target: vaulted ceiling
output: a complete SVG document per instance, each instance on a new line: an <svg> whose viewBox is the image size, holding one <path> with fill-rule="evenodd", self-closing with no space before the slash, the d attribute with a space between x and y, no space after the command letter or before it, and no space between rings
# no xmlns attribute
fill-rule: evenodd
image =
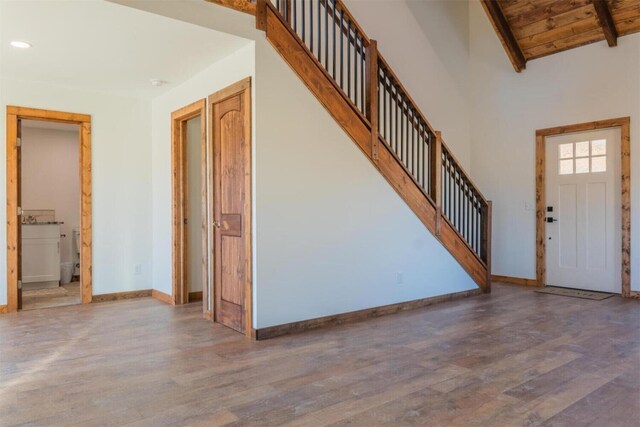
<svg viewBox="0 0 640 427"><path fill-rule="evenodd" d="M526 67L526 63L531 60L588 44L604 40L612 47L616 46L618 37L640 32L640 0L480 0L499 38L516 71L520 72Z"/></svg>

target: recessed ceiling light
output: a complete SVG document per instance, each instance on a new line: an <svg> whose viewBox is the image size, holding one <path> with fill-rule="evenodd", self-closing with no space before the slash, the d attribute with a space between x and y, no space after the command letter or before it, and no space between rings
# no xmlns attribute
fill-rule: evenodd
<svg viewBox="0 0 640 427"><path fill-rule="evenodd" d="M159 87L163 86L166 82L161 79L153 78L151 80L150 78L150 83L152 86Z"/></svg>
<svg viewBox="0 0 640 427"><path fill-rule="evenodd" d="M16 48L26 49L31 47L33 46L29 43L24 41L12 41L11 40L10 45Z"/></svg>

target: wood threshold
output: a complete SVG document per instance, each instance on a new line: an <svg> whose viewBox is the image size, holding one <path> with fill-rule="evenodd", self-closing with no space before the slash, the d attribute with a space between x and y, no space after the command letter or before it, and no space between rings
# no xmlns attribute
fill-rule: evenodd
<svg viewBox="0 0 640 427"><path fill-rule="evenodd" d="M530 279L517 277L507 276L496 275L492 275L491 278L492 281L495 282L505 283L519 285L523 286L538 287L538 283L536 279Z"/></svg>
<svg viewBox="0 0 640 427"><path fill-rule="evenodd" d="M161 291L154 289L151 292L151 296L156 299L167 304L171 305L175 305L172 296L165 293Z"/></svg>
<svg viewBox="0 0 640 427"><path fill-rule="evenodd" d="M471 290L431 297L405 302L376 307L350 312L327 316L295 322L263 328L255 329L255 335L257 340L264 340L286 335L304 332L315 329L347 324L354 323L368 319L425 307L439 303L446 302L483 294L481 289L473 289Z"/></svg>
<svg viewBox="0 0 640 427"><path fill-rule="evenodd" d="M151 297L152 293L152 289L148 289L142 290L120 292L104 294L93 295L92 303L99 303L111 301L123 300L130 299L147 297Z"/></svg>
<svg viewBox="0 0 640 427"><path fill-rule="evenodd" d="M8 313L8 306L6 305L0 305L0 314L4 314Z"/></svg>
<svg viewBox="0 0 640 427"><path fill-rule="evenodd" d="M630 116L609 119L536 130L536 273L538 286L546 286L546 246L545 237L546 233L545 212L546 199L545 194L546 165L545 152L545 138L551 136L617 127L621 128L621 239L622 243L621 248L621 266L622 276L621 295L626 298L631 297L631 206L630 151Z"/></svg>
<svg viewBox="0 0 640 427"><path fill-rule="evenodd" d="M193 292L189 292L189 302L203 301L203 291L195 291Z"/></svg>
<svg viewBox="0 0 640 427"><path fill-rule="evenodd" d="M79 152L80 194L81 217L80 221L81 235L80 271L81 293L81 303L87 304L92 302L92 183L91 160L91 115L16 106L6 106L6 203L7 211L7 312L14 312L18 310L18 285L20 266L19 250L20 246L19 237L20 218L17 214L19 199L18 152L17 141L19 121L25 119L75 124L79 125Z"/></svg>

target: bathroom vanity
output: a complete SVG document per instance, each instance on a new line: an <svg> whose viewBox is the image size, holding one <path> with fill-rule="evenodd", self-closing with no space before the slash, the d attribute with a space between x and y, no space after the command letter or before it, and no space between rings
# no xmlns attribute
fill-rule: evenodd
<svg viewBox="0 0 640 427"><path fill-rule="evenodd" d="M49 288L58 287L60 279L60 223L56 222L43 223L23 224L21 227L22 235L21 241L22 245L21 264L22 262L22 290L28 289Z"/></svg>

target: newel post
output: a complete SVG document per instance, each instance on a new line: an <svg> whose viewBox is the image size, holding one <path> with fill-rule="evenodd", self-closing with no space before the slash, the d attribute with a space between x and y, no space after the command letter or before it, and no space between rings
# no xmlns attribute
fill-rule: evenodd
<svg viewBox="0 0 640 427"><path fill-rule="evenodd" d="M378 99L378 56L377 43L374 39L370 41L366 54L366 115L371 125L371 158L376 164L378 160L378 114L379 110Z"/></svg>
<svg viewBox="0 0 640 427"><path fill-rule="evenodd" d="M436 205L435 232L436 237L440 237L441 228L442 206L442 139L440 131L435 131L435 135L436 137L432 148L433 152L431 168L431 180L430 180L432 187L430 192Z"/></svg>
<svg viewBox="0 0 640 427"><path fill-rule="evenodd" d="M487 201L487 205L483 207L483 214L484 224L482 236L482 247L487 273L485 293L491 293L491 254L492 246L491 248L492 238L492 201Z"/></svg>

